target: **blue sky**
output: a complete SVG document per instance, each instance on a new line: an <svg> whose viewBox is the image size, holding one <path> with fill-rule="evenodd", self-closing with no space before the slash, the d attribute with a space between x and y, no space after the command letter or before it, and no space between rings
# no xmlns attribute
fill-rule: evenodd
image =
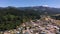
<svg viewBox="0 0 60 34"><path fill-rule="evenodd" d="M46 6L53 7L60 8L60 0L0 0L0 7L5 7L9 6L22 7L35 6Z"/></svg>

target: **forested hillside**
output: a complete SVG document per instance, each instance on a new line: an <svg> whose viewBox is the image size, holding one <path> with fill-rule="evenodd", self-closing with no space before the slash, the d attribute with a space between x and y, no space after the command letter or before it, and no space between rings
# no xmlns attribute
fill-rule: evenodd
<svg viewBox="0 0 60 34"><path fill-rule="evenodd" d="M40 17L40 16L39 12L37 12L33 10L27 10L29 9L23 10L18 10L17 8L13 7L7 7L5 8L0 8L0 30L6 30L13 29L20 25L22 23L29 21L33 19L39 19Z"/></svg>
<svg viewBox="0 0 60 34"><path fill-rule="evenodd" d="M60 13L60 9L55 8L43 7L42 6L36 7L18 7L20 8L16 7L12 7L11 6L7 7L0 7L0 30L4 30L2 31L7 30L14 29L22 23L26 22L31 20L40 19L40 15L50 15L59 14Z"/></svg>

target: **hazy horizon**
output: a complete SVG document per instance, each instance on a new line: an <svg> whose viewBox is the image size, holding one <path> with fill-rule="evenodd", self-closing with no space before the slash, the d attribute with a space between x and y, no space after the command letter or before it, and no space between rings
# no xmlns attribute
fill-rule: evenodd
<svg viewBox="0 0 60 34"><path fill-rule="evenodd" d="M52 0L54 1L50 0L0 0L0 7L6 7L10 6L17 7L27 7L38 6L42 6L51 7L60 8L60 3L59 5L60 1L60 0Z"/></svg>

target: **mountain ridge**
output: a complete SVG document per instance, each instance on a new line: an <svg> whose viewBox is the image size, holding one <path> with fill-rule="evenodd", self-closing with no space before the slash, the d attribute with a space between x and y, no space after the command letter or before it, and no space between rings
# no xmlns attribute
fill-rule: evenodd
<svg viewBox="0 0 60 34"><path fill-rule="evenodd" d="M7 8L7 9L10 8L15 8L19 10L24 10L22 11L27 10L32 10L40 12L42 14L46 13L51 15L54 14L60 14L60 8L48 7L43 6L39 6L27 7L17 7L10 6L6 7L0 7L0 9Z"/></svg>

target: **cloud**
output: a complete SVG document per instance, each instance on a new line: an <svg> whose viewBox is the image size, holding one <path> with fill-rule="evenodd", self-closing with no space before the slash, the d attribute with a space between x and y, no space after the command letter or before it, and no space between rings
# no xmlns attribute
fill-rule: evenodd
<svg viewBox="0 0 60 34"><path fill-rule="evenodd" d="M41 5L47 7L49 6L47 5Z"/></svg>

